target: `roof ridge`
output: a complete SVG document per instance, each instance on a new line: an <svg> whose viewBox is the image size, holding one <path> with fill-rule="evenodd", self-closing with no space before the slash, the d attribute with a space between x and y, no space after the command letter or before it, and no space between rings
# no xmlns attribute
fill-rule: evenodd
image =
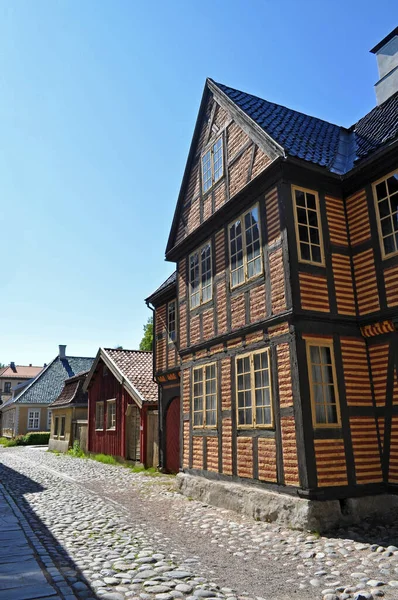
<svg viewBox="0 0 398 600"><path fill-rule="evenodd" d="M115 348L108 348L104 347L103 349L109 351L128 352L132 352L141 353L146 354L144 353L152 354L152 351L146 351L133 349Z"/></svg>

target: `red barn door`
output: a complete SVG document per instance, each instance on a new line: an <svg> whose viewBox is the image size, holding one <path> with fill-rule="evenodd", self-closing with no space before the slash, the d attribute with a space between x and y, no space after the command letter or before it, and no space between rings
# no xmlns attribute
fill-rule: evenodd
<svg viewBox="0 0 398 600"><path fill-rule="evenodd" d="M177 473L179 472L179 465L180 461L179 457L180 453L180 397L175 397L171 402L167 411L166 418L165 436L166 440L165 467L168 472Z"/></svg>

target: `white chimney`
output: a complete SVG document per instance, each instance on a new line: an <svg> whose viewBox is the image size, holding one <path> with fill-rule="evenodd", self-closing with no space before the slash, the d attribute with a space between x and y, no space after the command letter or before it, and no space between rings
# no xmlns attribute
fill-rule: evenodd
<svg viewBox="0 0 398 600"><path fill-rule="evenodd" d="M66 357L66 345L59 345L59 356L62 360L63 359Z"/></svg>
<svg viewBox="0 0 398 600"><path fill-rule="evenodd" d="M375 85L377 104L381 104L398 91L398 27L397 27L373 48L370 52L376 54L379 74L379 80Z"/></svg>

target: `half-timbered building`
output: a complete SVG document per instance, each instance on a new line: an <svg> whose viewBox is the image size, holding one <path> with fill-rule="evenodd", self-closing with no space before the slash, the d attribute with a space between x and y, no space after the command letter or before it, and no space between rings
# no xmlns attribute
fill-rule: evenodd
<svg viewBox="0 0 398 600"><path fill-rule="evenodd" d="M155 308L155 374L161 387L161 432L164 450L167 446L167 407L171 399L181 397L180 422L181 440L180 471L210 479L250 483L315 500L336 499L398 491L398 27L371 51L377 56L380 78L376 86L378 105L348 129L270 102L207 79L167 246L166 259L177 264L176 280L168 281L148 299Z"/></svg>

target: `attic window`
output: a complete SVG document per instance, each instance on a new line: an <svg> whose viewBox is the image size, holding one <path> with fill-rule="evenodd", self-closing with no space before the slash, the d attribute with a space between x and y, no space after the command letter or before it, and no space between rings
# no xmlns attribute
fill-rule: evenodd
<svg viewBox="0 0 398 600"><path fill-rule="evenodd" d="M202 156L202 186L204 194L223 176L223 141L221 136Z"/></svg>

